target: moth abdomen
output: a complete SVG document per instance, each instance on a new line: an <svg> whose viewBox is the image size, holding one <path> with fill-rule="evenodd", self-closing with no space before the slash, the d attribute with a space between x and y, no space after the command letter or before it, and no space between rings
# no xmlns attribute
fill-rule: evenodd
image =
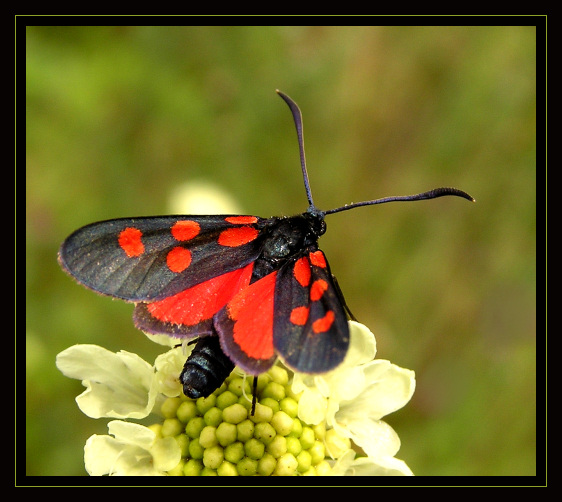
<svg viewBox="0 0 562 502"><path fill-rule="evenodd" d="M192 399L196 399L200 397L207 397L219 387L231 373L235 366L229 357L225 355L221 349L218 336L206 336L198 339L196 344L192 352L188 358L180 375L180 382L182 383L184 394Z"/></svg>

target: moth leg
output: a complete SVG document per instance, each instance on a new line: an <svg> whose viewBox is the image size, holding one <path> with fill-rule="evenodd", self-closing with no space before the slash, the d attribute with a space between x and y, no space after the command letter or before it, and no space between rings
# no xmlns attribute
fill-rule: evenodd
<svg viewBox="0 0 562 502"><path fill-rule="evenodd" d="M251 413L251 417L255 415L255 410L257 399L257 388L258 376L254 376L253 381L252 403Z"/></svg>
<svg viewBox="0 0 562 502"><path fill-rule="evenodd" d="M332 278L336 293L348 317L352 320L356 322L358 322L358 321L349 308L346 302L342 291L340 287L336 277L332 274Z"/></svg>

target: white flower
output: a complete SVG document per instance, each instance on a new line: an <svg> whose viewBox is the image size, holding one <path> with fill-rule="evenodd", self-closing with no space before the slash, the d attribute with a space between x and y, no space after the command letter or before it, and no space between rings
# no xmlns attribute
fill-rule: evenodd
<svg viewBox="0 0 562 502"><path fill-rule="evenodd" d="M108 427L109 435L93 435L87 440L84 450L84 459L87 472L91 475L135 475L140 476L165 475L165 471L172 469L177 465L180 460L181 454L180 449L175 439L171 437L160 438L149 428L133 423L118 420L109 422Z"/></svg>
<svg viewBox="0 0 562 502"><path fill-rule="evenodd" d="M412 475L411 471L404 462L394 458L400 447L400 441L395 431L380 418L403 407L412 397L415 387L415 375L413 371L401 368L385 360L374 359L376 348L374 335L363 325L350 321L351 346L345 360L337 369L324 375L310 376L296 374L293 383L293 393L303 392L299 404L299 418L306 422L315 424L324 421L341 436L349 438L367 454L367 459L353 459L351 455L343 457L335 467L337 472L341 473L361 472Z"/></svg>
<svg viewBox="0 0 562 502"><path fill-rule="evenodd" d="M203 180L193 180L179 185L173 189L169 199L169 208L171 214L203 214L207 215L218 214L243 214L237 202L229 193L213 183Z"/></svg>
<svg viewBox="0 0 562 502"><path fill-rule="evenodd" d="M257 404L256 414L262 414L258 421L271 422L279 440L268 440L260 447L269 449L265 464L244 457L238 462L234 447L226 451L231 442L249 441L253 455L259 458L255 438L242 430L232 437L233 424L238 424L244 417L234 417L233 412L247 413L250 405L244 397L250 390L250 383L234 371L224 385L208 398L198 400L196 404L181 395L182 388L178 378L191 347L174 347L157 357L153 367L136 355L123 351L115 353L94 345L75 345L57 355L57 366L67 376L81 380L86 389L76 400L81 410L90 417L143 418L153 413L157 423L149 428L129 422L113 421L108 424L109 435L93 435L85 445L85 467L91 475L147 475L178 474L193 475L211 470L220 475L279 472L325 475L413 475L407 465L394 457L401 446L397 433L380 418L405 405L412 395L415 385L414 372L374 358L376 350L374 335L364 326L350 321L351 344L344 363L334 371L324 375L292 374L276 365L264 376L261 393L269 399L268 405ZM206 436L185 450L199 434L203 414L213 426L203 428ZM360 446L367 456L357 457L351 443ZM215 428L223 452L209 434ZM272 463L273 455L278 453L281 464ZM176 342L158 338L166 345ZM286 455L279 449L291 447ZM197 448L209 449L208 456ZM226 427L218 427L224 420ZM222 409L229 411L224 417Z"/></svg>

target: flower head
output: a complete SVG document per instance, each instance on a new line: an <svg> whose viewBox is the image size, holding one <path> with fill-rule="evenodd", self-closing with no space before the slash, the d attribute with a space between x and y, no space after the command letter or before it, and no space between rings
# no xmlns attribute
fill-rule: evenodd
<svg viewBox="0 0 562 502"><path fill-rule="evenodd" d="M186 357L184 348L176 347L159 356L152 366L135 355L122 351L116 354L93 345L78 345L65 350L57 358L57 366L65 375L82 380L87 389L76 399L80 409L89 416L136 419L152 416L155 423L148 428L134 423L114 420L108 424L109 435L94 435L85 443L85 469L91 474L150 475L159 474L182 475L293 475L412 475L405 462L394 457L400 445L397 433L380 418L405 405L414 391L415 381L413 372L374 358L376 350L373 334L362 325L350 321L351 346L343 364L331 373L313 376L294 373L279 363L258 378L256 413L251 413L252 392L249 377L236 368L221 386L207 398L192 400L184 396L178 378ZM367 455L358 457L352 444L359 446Z"/></svg>

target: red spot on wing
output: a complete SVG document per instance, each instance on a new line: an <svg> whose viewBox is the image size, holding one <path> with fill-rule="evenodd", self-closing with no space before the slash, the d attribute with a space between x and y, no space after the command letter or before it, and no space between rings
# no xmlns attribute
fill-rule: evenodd
<svg viewBox="0 0 562 502"><path fill-rule="evenodd" d="M322 279L317 279L312 285L310 291L310 297L311 301L316 301L320 299L325 291L328 289L328 283Z"/></svg>
<svg viewBox="0 0 562 502"><path fill-rule="evenodd" d="M325 257L322 251L318 250L309 254L310 260L312 264L312 265L317 266L322 268L326 268L327 265Z"/></svg>
<svg viewBox="0 0 562 502"><path fill-rule="evenodd" d="M245 267L221 275L192 287L165 299L148 304L147 308L153 317L160 321L191 326L197 324L203 320L209 319L225 305L235 295L248 286L251 278L253 262Z"/></svg>
<svg viewBox="0 0 562 502"><path fill-rule="evenodd" d="M233 216L229 217L224 218L228 223L237 224L248 224L257 223L258 219L257 217L253 216Z"/></svg>
<svg viewBox="0 0 562 502"><path fill-rule="evenodd" d="M293 270L293 274L295 278L303 287L307 287L309 285L311 276L311 271L309 263L307 257L302 257L297 260L294 265Z"/></svg>
<svg viewBox="0 0 562 502"><path fill-rule="evenodd" d="M191 240L199 234L200 230L200 225L196 221L188 220L179 220L172 226L171 231L174 238L179 241L184 241Z"/></svg>
<svg viewBox="0 0 562 502"><path fill-rule="evenodd" d="M121 231L118 238L119 247L120 246L129 258L139 256L143 254L145 249L144 245L141 240L142 233L139 229L132 227L128 227Z"/></svg>
<svg viewBox="0 0 562 502"><path fill-rule="evenodd" d="M172 272L179 273L183 271L188 268L191 263L192 259L191 252L187 249L180 246L176 246L167 254L166 258L167 266Z"/></svg>
<svg viewBox="0 0 562 502"><path fill-rule="evenodd" d="M233 340L248 357L255 359L269 360L274 355L273 336L274 291L275 287L276 271L253 283L235 296L227 305L228 317L234 321L233 332Z"/></svg>
<svg viewBox="0 0 562 502"><path fill-rule="evenodd" d="M296 307L291 311L290 317L290 321L292 324L301 326L305 325L309 315L309 308L304 306Z"/></svg>
<svg viewBox="0 0 562 502"><path fill-rule="evenodd" d="M335 316L334 312L330 310L325 314L322 318L318 319L312 323L312 328L313 332L317 334L319 333L323 333L329 330L335 320Z"/></svg>
<svg viewBox="0 0 562 502"><path fill-rule="evenodd" d="M237 247L248 243L254 240L258 235L258 230L252 227L246 226L241 227L230 228L221 232L218 239L218 244L227 247Z"/></svg>

